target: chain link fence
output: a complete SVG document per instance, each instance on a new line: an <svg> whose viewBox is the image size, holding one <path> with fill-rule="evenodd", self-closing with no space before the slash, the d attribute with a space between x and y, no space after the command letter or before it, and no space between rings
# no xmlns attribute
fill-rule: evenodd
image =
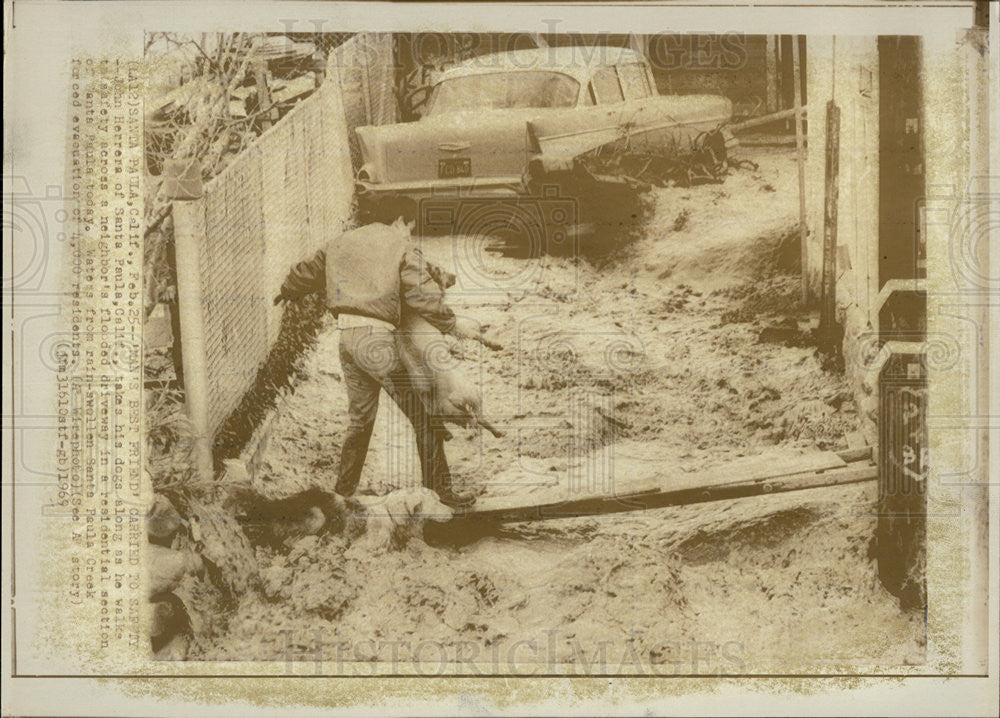
<svg viewBox="0 0 1000 718"><path fill-rule="evenodd" d="M325 82L205 186L202 197L175 208L178 285L181 308L181 336L188 409L196 438L196 463L201 474L210 473L212 439L223 423L235 410L261 370L280 332L283 308L271 305L290 266L310 256L335 234L351 227L356 125L396 121L391 35L357 34L332 52Z"/></svg>
<svg viewBox="0 0 1000 718"><path fill-rule="evenodd" d="M392 34L386 33L361 33L332 51L328 61L328 81L337 81L343 95L351 158L355 171L361 167L361 153L354 130L360 126L396 123L398 110L395 92L395 65Z"/></svg>

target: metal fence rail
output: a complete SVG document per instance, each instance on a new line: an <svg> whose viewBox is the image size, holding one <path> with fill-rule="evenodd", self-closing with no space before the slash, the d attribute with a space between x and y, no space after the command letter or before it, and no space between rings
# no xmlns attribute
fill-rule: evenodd
<svg viewBox="0 0 1000 718"><path fill-rule="evenodd" d="M250 388L278 335L283 310L270 304L290 266L314 253L328 238L349 227L352 215L353 177L351 146L354 126L376 120L395 121L391 36L358 34L335 50L325 83L250 146L219 175L206 184L201 198L174 202L175 236L182 349L188 412L195 435L195 464L200 475L212 475L211 445L216 432ZM375 65L368 69L354 67L359 57ZM345 58L350 59L349 72L343 73Z"/></svg>

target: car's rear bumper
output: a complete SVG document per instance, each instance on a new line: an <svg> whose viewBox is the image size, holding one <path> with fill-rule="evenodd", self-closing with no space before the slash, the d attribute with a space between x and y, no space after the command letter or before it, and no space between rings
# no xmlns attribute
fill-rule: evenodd
<svg viewBox="0 0 1000 718"><path fill-rule="evenodd" d="M385 183L377 183L358 180L355 187L359 200L370 201L378 201L382 199L398 199L403 198L418 202L423 199L453 197L457 198L502 197L514 197L524 193L522 177L518 176L478 177L444 180Z"/></svg>

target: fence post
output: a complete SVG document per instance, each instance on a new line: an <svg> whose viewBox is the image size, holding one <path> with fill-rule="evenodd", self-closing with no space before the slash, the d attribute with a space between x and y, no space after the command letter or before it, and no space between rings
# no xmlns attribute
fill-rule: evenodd
<svg viewBox="0 0 1000 718"><path fill-rule="evenodd" d="M838 229L839 167L840 143L840 108L832 99L827 102L826 111L825 196L824 211L824 230L822 250L821 299L819 331L824 342L829 342L835 333L833 327L836 320L836 257Z"/></svg>
<svg viewBox="0 0 1000 718"><path fill-rule="evenodd" d="M765 51L766 113L771 114L779 110L777 87L777 46L778 44L776 35L767 35L765 41L766 47Z"/></svg>
<svg viewBox="0 0 1000 718"><path fill-rule="evenodd" d="M803 110L801 93L800 70L800 59L798 36L793 36L793 74L794 90L793 94L796 147L797 170L799 194L799 209L800 283L800 297L803 307L807 304L809 299L808 282L808 239L805 170L805 143L803 127Z"/></svg>
<svg viewBox="0 0 1000 718"><path fill-rule="evenodd" d="M209 428L208 381L201 285L201 249L206 239L204 202L200 199L173 200L172 205L178 297L178 308L181 330L181 348L185 382L185 404L193 432L193 451L194 467L199 479L211 480L214 475L211 432Z"/></svg>

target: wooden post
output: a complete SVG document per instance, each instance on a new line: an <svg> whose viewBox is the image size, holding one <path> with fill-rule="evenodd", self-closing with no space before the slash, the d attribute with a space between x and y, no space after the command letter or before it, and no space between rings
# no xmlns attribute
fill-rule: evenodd
<svg viewBox="0 0 1000 718"><path fill-rule="evenodd" d="M209 425L208 373L204 331L203 300L201 289L201 251L206 235L204 202L200 199L173 201L174 238L178 296L178 309L181 332L181 347L185 384L185 404L193 435L192 455L196 474L201 480L211 480L214 474L212 451L212 437Z"/></svg>
<svg viewBox="0 0 1000 718"><path fill-rule="evenodd" d="M368 62L359 62L358 56L359 50L352 57L352 65L358 69L361 81L361 92L367 125L375 124L372 99L371 79L369 75L370 70Z"/></svg>
<svg viewBox="0 0 1000 718"><path fill-rule="evenodd" d="M799 195L800 270L801 274L801 283L800 298L803 305L807 304L809 299L808 286L808 232L806 210L805 157L804 136L802 123L803 119L803 110L801 100L799 44L797 38L793 38L793 72L794 94L794 115Z"/></svg>
<svg viewBox="0 0 1000 718"><path fill-rule="evenodd" d="M766 42L765 58L766 76L766 112L770 114L778 111L777 82L777 44L775 35L766 35Z"/></svg>
<svg viewBox="0 0 1000 718"><path fill-rule="evenodd" d="M820 332L824 337L830 333L835 322L836 293L835 272L838 212L839 178L839 148L840 110L835 101L831 100L827 102L826 127L824 225L820 319Z"/></svg>
<svg viewBox="0 0 1000 718"><path fill-rule="evenodd" d="M903 609L924 608L926 603L925 556L927 511L928 439L926 420L928 387L926 349L923 343L890 342L884 347L879 372L879 430L878 463L879 490L876 553L880 580L889 592L898 597Z"/></svg>
<svg viewBox="0 0 1000 718"><path fill-rule="evenodd" d="M261 116L261 128L266 131L272 126L273 112L273 103L267 79L266 64L261 62L255 64L255 82L257 90L258 112L267 112Z"/></svg>
<svg viewBox="0 0 1000 718"><path fill-rule="evenodd" d="M786 108L790 105L794 106L794 88L789 86L793 81L796 70L796 56L793 48L792 35L780 35L779 40L780 53L779 58L780 77L779 88L779 103L782 108ZM786 132L791 130L791 120L785 122Z"/></svg>

